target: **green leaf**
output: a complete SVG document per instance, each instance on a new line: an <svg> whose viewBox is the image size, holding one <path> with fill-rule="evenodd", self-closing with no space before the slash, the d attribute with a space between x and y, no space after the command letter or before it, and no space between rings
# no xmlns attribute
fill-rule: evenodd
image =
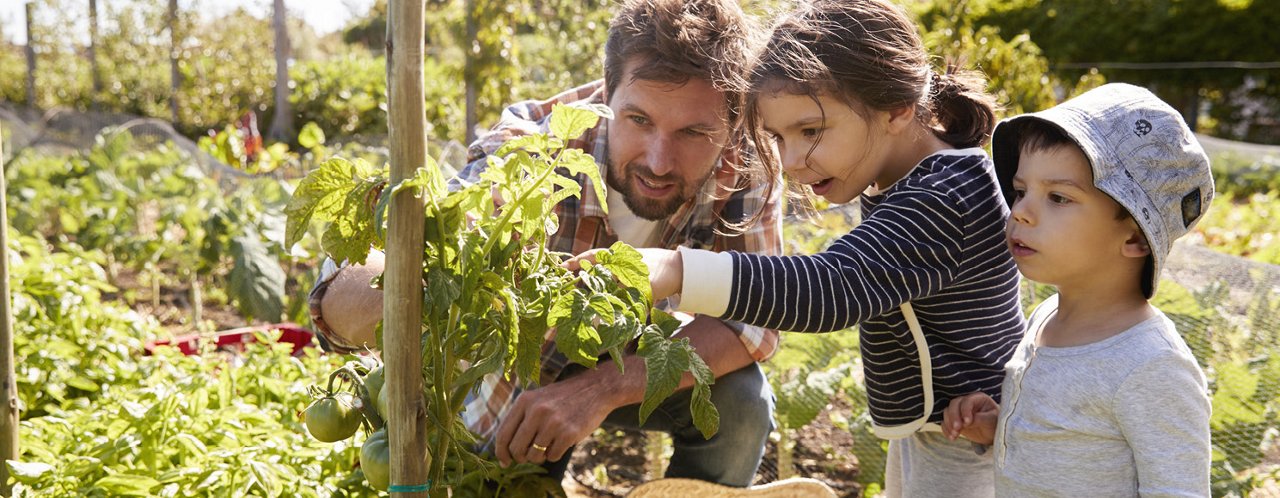
<svg viewBox="0 0 1280 498"><path fill-rule="evenodd" d="M554 174L551 178L553 184L556 188L554 192L548 199L547 203L548 207L553 207L569 197L579 197L581 192L581 185L572 178ZM556 218L552 216L548 218Z"/></svg>
<svg viewBox="0 0 1280 498"><path fill-rule="evenodd" d="M653 325L659 333L661 337L670 338L681 326L683 322L669 314L657 309L652 309L650 319Z"/></svg>
<svg viewBox="0 0 1280 498"><path fill-rule="evenodd" d="M1215 429L1222 429L1234 424L1261 424L1264 420L1265 407L1251 401L1258 387L1259 376L1249 371L1248 366L1240 362L1216 364L1216 373L1215 384L1217 388L1212 397L1212 409L1211 424Z"/></svg>
<svg viewBox="0 0 1280 498"><path fill-rule="evenodd" d="M105 491L110 495L119 496L150 496L152 489L160 485L155 479L146 476L133 474L117 474L104 477L94 483L92 487Z"/></svg>
<svg viewBox="0 0 1280 498"><path fill-rule="evenodd" d="M298 142L300 146L307 149L311 149L325 144L325 135L322 129L314 122L307 122L302 128L298 136Z"/></svg>
<svg viewBox="0 0 1280 498"><path fill-rule="evenodd" d="M527 382L539 382L541 363L541 346L548 328L547 321L537 317L521 319L519 330L519 343L515 350L515 372L520 379Z"/></svg>
<svg viewBox="0 0 1280 498"><path fill-rule="evenodd" d="M800 373L781 386L777 391L775 415L780 425L787 429L798 429L810 423L827 405L834 395L837 387L843 379L847 378L847 373L844 368L838 367L828 371L813 372L799 369L795 370Z"/></svg>
<svg viewBox="0 0 1280 498"><path fill-rule="evenodd" d="M424 293L424 314L431 316L442 316L447 314L450 306L461 297L461 277L451 269L444 269L437 267L431 267L428 271Z"/></svg>
<svg viewBox="0 0 1280 498"><path fill-rule="evenodd" d="M600 103L590 103L577 102L570 104L570 105L576 108L582 109L597 115L599 118L608 119L614 119L614 115L611 108L604 104Z"/></svg>
<svg viewBox="0 0 1280 498"><path fill-rule="evenodd" d="M326 252L337 261L345 260L358 264L364 264L371 247L382 247L381 243L374 228L373 219L373 208L370 201L375 190L381 187L381 181L365 181L346 193L339 202L339 213L332 216L332 222L324 232L321 242Z"/></svg>
<svg viewBox="0 0 1280 498"><path fill-rule="evenodd" d="M432 198L447 194L447 186L439 165L432 156L427 156L425 165L416 169L413 177L402 183L407 187L416 187L422 190L414 195Z"/></svg>
<svg viewBox="0 0 1280 498"><path fill-rule="evenodd" d="M690 370L695 382L692 393L690 410L694 420L694 424L702 434L704 438L710 439L718 430L719 420L719 414L717 409L711 401L711 386L714 382L714 374L696 352L686 339L682 339L676 346L682 349L687 356Z"/></svg>
<svg viewBox="0 0 1280 498"><path fill-rule="evenodd" d="M554 139L544 134L537 133L533 134L520 136L507 141L502 146L498 148L494 155L498 157L504 157L513 152L519 150L523 150L531 154L545 155L546 150L561 146Z"/></svg>
<svg viewBox="0 0 1280 498"><path fill-rule="evenodd" d="M40 480L42 476L54 470L54 466L40 462L24 462L13 460L6 460L10 475L20 482L31 484Z"/></svg>
<svg viewBox="0 0 1280 498"><path fill-rule="evenodd" d="M648 267L644 262L641 253L629 245L620 241L614 243L608 250L600 253L597 258L600 264L606 267L622 285L639 290L647 301L651 300L652 292L650 284Z"/></svg>
<svg viewBox="0 0 1280 498"><path fill-rule="evenodd" d="M228 293L236 302L238 307L245 315L273 322L279 320L284 310L283 297L285 290L286 276L278 261L272 257L256 235L245 234L232 239L232 253L234 265L228 275Z"/></svg>
<svg viewBox="0 0 1280 498"><path fill-rule="evenodd" d="M595 316L585 297L579 291L561 296L553 305L547 320L548 326L556 329L556 348L570 360L589 367L595 366L602 342L591 321Z"/></svg>
<svg viewBox="0 0 1280 498"><path fill-rule="evenodd" d="M271 467L264 463L255 460L249 462L250 469L255 481L267 496L279 496L282 491L282 486L277 477L276 473Z"/></svg>
<svg viewBox="0 0 1280 498"><path fill-rule="evenodd" d="M71 387L85 391L92 392L98 391L98 384L91 380L80 376L75 376L66 380L66 384Z"/></svg>
<svg viewBox="0 0 1280 498"><path fill-rule="evenodd" d="M607 194L605 190L605 184L600 172L600 167L591 156L578 149L568 149L561 152L557 158L556 165L567 170L574 175L582 174L587 176L605 213L609 213L606 202Z"/></svg>
<svg viewBox="0 0 1280 498"><path fill-rule="evenodd" d="M550 132L555 137L566 140L570 140L578 138L587 130L595 126L600 117L594 110L560 104L554 104L550 118Z"/></svg>
<svg viewBox="0 0 1280 498"><path fill-rule="evenodd" d="M644 398L640 408L639 418L642 424L658 405L675 391L684 372L689 370L689 356L674 346L674 342L667 339L651 328L641 335L637 355L644 358L647 371L647 383Z"/></svg>
<svg viewBox="0 0 1280 498"><path fill-rule="evenodd" d="M332 220L336 216L341 214L335 206L342 197L359 182L375 174L374 169L361 159L353 162L340 158L332 158L323 163L300 182L285 210L287 218L285 247L291 247L302 239L312 217L324 220Z"/></svg>

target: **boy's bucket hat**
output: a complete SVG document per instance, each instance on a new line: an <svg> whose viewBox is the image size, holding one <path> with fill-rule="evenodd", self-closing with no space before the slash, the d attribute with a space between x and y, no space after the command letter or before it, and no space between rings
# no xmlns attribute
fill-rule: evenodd
<svg viewBox="0 0 1280 498"><path fill-rule="evenodd" d="M1144 274L1143 291L1148 299L1154 294L1161 271L1174 240L1188 232L1208 208L1214 195L1214 183L1206 154L1179 113L1146 89L1128 84L1115 83L1104 85L1049 109L1002 120L993 131L992 156L1001 189L1007 202L1013 204L1012 178L1017 169L1021 141L1019 135L1022 125L1034 119L1054 124L1081 148L1091 165L1094 185L1115 200L1133 216L1146 238L1151 250L1152 272Z"/></svg>

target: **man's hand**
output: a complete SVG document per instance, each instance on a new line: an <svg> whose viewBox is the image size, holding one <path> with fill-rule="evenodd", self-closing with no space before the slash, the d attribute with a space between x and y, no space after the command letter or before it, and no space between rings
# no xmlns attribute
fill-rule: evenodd
<svg viewBox="0 0 1280 498"><path fill-rule="evenodd" d="M496 455L502 465L507 467L511 462L540 464L547 461L557 461L574 445L587 438L617 406L606 397L589 395L589 386L582 385L586 375L580 375L536 389L521 392L497 431L495 445ZM599 368L613 368L613 365L603 365Z"/></svg>
<svg viewBox="0 0 1280 498"><path fill-rule="evenodd" d="M989 396L983 393L972 393L964 396L952 399L944 413L944 417L942 426L944 435L952 441L961 436L979 444L988 445L993 444L1000 406Z"/></svg>
<svg viewBox="0 0 1280 498"><path fill-rule="evenodd" d="M652 299L656 302L681 292L683 281L683 262L680 253L674 250L651 248L636 248L641 253L643 261L649 269L649 278L652 290ZM569 270L576 271L580 269L582 260L596 263L595 253L600 249L594 249L578 255L566 261L563 266Z"/></svg>

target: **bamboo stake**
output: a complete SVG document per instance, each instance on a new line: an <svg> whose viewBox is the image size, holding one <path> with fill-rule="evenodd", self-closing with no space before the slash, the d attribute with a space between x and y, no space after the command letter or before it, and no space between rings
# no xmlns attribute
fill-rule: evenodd
<svg viewBox="0 0 1280 498"><path fill-rule="evenodd" d="M182 79L179 69L180 45L180 38L177 31L178 23L178 5L177 0L169 0L167 20L170 38L170 82L171 92L169 100L171 115L171 122L176 125L179 123L179 103L178 98Z"/></svg>
<svg viewBox="0 0 1280 498"><path fill-rule="evenodd" d="M421 332L423 234L424 212L422 199L400 194L391 201L388 219L384 281L384 316L383 357L386 367L386 387L388 394L388 429L391 463L390 490L393 496L428 496L424 486L431 485L425 457L427 453L427 420L423 398ZM414 171L426 163L425 94L423 82L424 46L424 0L391 0L387 24L387 77L392 186L414 175ZM435 496L446 496L432 485L430 493Z"/></svg>
<svg viewBox="0 0 1280 498"><path fill-rule="evenodd" d="M37 68L37 60L34 48L36 37L33 29L34 21L34 13L35 3L30 1L25 4L25 11L27 38L25 49L25 53L27 62L26 89L26 106L33 108L38 108L35 85L35 75Z"/></svg>
<svg viewBox="0 0 1280 498"><path fill-rule="evenodd" d="M0 376L0 403L3 403L3 414L0 414L0 459L17 460L19 455L19 419L12 331L12 319L10 305L9 268L7 246L7 206L5 173L2 160L0 162ZM7 465L0 465L0 494L6 497L11 496L12 490L9 484L9 473ZM3 134L0 132L0 158L3 158Z"/></svg>

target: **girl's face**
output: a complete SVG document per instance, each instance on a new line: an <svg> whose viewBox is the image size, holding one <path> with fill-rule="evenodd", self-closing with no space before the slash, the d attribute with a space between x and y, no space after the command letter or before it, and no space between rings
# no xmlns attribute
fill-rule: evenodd
<svg viewBox="0 0 1280 498"><path fill-rule="evenodd" d="M774 141L777 156L790 180L809 185L815 193L833 203L845 203L857 197L875 181L885 188L898 178L890 170L888 152L891 147L887 130L891 117L889 112L871 110L865 118L853 108L837 99L823 95L816 97L776 92L760 95L757 104L764 130Z"/></svg>

